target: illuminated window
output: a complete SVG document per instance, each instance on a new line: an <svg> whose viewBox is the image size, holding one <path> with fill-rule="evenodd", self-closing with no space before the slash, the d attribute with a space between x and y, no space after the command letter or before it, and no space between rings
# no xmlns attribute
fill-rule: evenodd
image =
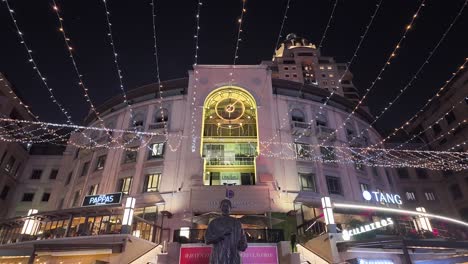
<svg viewBox="0 0 468 264"><path fill-rule="evenodd" d="M148 156L148 160L153 159L159 159L163 158L164 155L165 143L161 142L163 143L155 143L150 145L150 148Z"/></svg>
<svg viewBox="0 0 468 264"><path fill-rule="evenodd" d="M155 173L157 174L152 174L146 175L144 185L144 192L157 192L159 188L159 183L161 175L160 173Z"/></svg>
<svg viewBox="0 0 468 264"><path fill-rule="evenodd" d="M327 69L330 70L333 68L331 66L327 66Z"/></svg>
<svg viewBox="0 0 468 264"><path fill-rule="evenodd" d="M318 67L322 70L326 69L323 67L325 66L323 66Z"/></svg>
<svg viewBox="0 0 468 264"><path fill-rule="evenodd" d="M435 196L434 192L430 191L426 191L425 194L426 200L430 201L434 201L436 200L436 196Z"/></svg>
<svg viewBox="0 0 468 264"><path fill-rule="evenodd" d="M368 191L369 189L369 185L364 183L360 183L360 186L361 192Z"/></svg>
<svg viewBox="0 0 468 264"><path fill-rule="evenodd" d="M312 154L311 146L307 144L294 143L295 147L296 154L297 158L309 158L313 155Z"/></svg>
<svg viewBox="0 0 468 264"><path fill-rule="evenodd" d="M131 190L131 186L133 177L127 177L119 179L117 190L119 192L121 192L125 194L129 194L130 190Z"/></svg>
<svg viewBox="0 0 468 264"><path fill-rule="evenodd" d="M96 165L96 169L94 170L103 170L105 165L106 157L106 155L102 155L98 157Z"/></svg>
<svg viewBox="0 0 468 264"><path fill-rule="evenodd" d="M407 191L406 194L406 199L409 201L416 201L416 196L414 191Z"/></svg>
<svg viewBox="0 0 468 264"><path fill-rule="evenodd" d="M94 184L96 185L91 185L88 192L88 195L96 195L98 191L99 184Z"/></svg>
<svg viewBox="0 0 468 264"><path fill-rule="evenodd" d="M328 76L331 78L335 77L334 76L334 74L329 74Z"/></svg>

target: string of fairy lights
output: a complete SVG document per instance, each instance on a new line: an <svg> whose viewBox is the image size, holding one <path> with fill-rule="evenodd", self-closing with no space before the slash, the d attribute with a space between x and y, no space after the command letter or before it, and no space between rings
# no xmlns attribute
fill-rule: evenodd
<svg viewBox="0 0 468 264"><path fill-rule="evenodd" d="M37 121L19 120L4 117L0 118L2 125L0 132L0 139L4 141L26 143L51 142L55 144L71 144L77 147L86 149L107 148L121 148L135 151L142 147L146 147L153 137L163 136L167 144L169 136L163 105L164 99L159 66L156 24L155 1L151 0L154 42L154 57L156 65L155 74L157 86L159 109L162 119L164 132L150 132L137 130L131 104L127 97L121 66L119 62L112 31L109 9L105 0L103 0L106 17L109 41L113 53L115 66L123 98L134 126L129 129L122 129L106 128L103 120L90 98L74 56L71 41L65 30L59 8L54 0L52 8L57 16L59 27L76 73L85 98L99 121L90 126L79 126L73 123L70 114L56 99L53 93L53 89L49 87L46 77L39 70L22 33L19 28L12 9L7 0L2 0L5 2L22 44L27 52L29 61L49 92L50 97L68 119L67 124L61 124ZM404 143L397 147L392 149L368 147L362 148L342 146L332 146L324 144L329 138L324 138L320 144L304 144L310 149L307 155L298 156L296 143L286 143L273 141L274 137L270 140L258 142L264 150L258 155L287 159L295 159L319 161L326 163L347 163L362 164L366 166L399 167L405 166L418 168L459 170L467 168L467 164L459 161L467 160L467 153L451 151L455 146L446 151L427 151L419 149L412 150L400 149ZM199 0L197 8L196 21L194 67L194 77L192 107L192 149L200 137L195 136L195 128L197 108L196 103L196 90L199 79L198 63L200 20L200 14L203 3ZM368 93L372 89L394 57L425 3L423 0L414 14L410 24L406 26L404 33L379 73L376 79L342 125L332 133L337 133L365 99ZM242 40L243 24L246 11L246 1L243 0L240 17L237 21L238 29L233 61L233 65L230 72L230 84L234 83L234 73L239 55L240 44ZM428 57L410 81L389 104L390 107L414 81L442 42L468 3L466 0L459 12ZM347 65L345 73L356 57L383 0L380 0L357 46L353 55ZM332 12L319 45L321 47L331 24L335 10L338 1L335 1ZM92 132L106 132L109 139L102 144L92 136ZM290 0L288 0L285 10L276 46L279 42L287 16ZM467 124L465 119L455 127L433 140L430 144L453 132L458 127ZM325 154L316 151L323 148L331 150L337 158L327 159ZM185 135L179 134L177 143L175 147L171 147L171 151L177 151ZM138 148L128 148L127 144L136 139L141 141ZM133 135L130 140L124 140L122 144L118 138L125 135ZM371 127L388 108L375 118L367 129ZM27 110L34 117L28 106L24 105ZM447 85L444 85L438 93L444 90ZM467 60L457 72L463 69ZM68 128L68 132L58 133ZM320 109L327 105L325 101ZM289 118L283 120L286 125ZM66 139L72 134L69 140L65 143ZM423 108L430 103L431 98ZM465 145L466 141L459 144ZM406 122L412 122L413 118ZM280 151L274 151L275 147Z"/></svg>
<svg viewBox="0 0 468 264"><path fill-rule="evenodd" d="M402 149L404 150L393 149L362 147L344 147L324 145L307 145L308 149L298 155L294 143L278 143L281 150L282 156L278 156L278 152L274 153L263 152L259 155L270 157L274 157L283 159L320 161L332 163L349 163L362 164L366 166L405 167L452 170L460 171L467 168L468 164L461 162L468 159L468 152L462 152L414 150ZM96 131L104 131L116 133L134 133L133 130L112 129L108 128L52 123L36 121L20 120L8 118L0 118L0 121L7 124L11 123L18 124L34 124L34 125L58 128L66 128ZM138 131L140 137L146 136L150 138L162 134L155 132ZM9 142L16 142L27 143L15 137L3 138L2 140ZM332 152L326 154L322 153L322 150L314 154L317 148L326 148ZM357 160L353 153L363 157ZM338 158L330 158L330 156L337 156ZM265 144L261 140L260 145ZM334 150L339 150L340 154Z"/></svg>
<svg viewBox="0 0 468 264"><path fill-rule="evenodd" d="M392 133L391 133L386 137L376 143L371 145L371 147L375 147L376 146L381 145L397 134L400 131L411 124L413 120L420 116L431 103L432 101L436 100L436 98L440 97L441 94L456 77L461 73L463 69L465 69L466 65L468 62L468 58L465 58L465 60L463 64L457 68L457 71L453 72L450 77L432 97L428 99L426 103L412 116L407 120L399 127L394 129ZM459 102L460 103L463 101Z"/></svg>
<svg viewBox="0 0 468 264"><path fill-rule="evenodd" d="M328 31L331 26L331 24L333 20L335 12L338 2L338 0L335 0L333 6L331 13L326 26L319 43L319 49L321 49L324 42L326 38Z"/></svg>
<svg viewBox="0 0 468 264"><path fill-rule="evenodd" d="M357 138L361 136L364 131L367 131L388 111L403 94L408 88L412 86L414 81L417 80L420 74L423 70L425 66L429 63L432 57L436 52L442 43L445 39L447 35L451 30L461 15L463 11L468 3L468 0L466 0L448 27L444 32L439 40L433 48L429 53L429 54L422 64L413 76L409 81L399 92L394 99L390 101L388 105L383 108L379 114L375 117L373 121L368 124L366 128L365 128L355 136L349 141L352 142Z"/></svg>
<svg viewBox="0 0 468 264"><path fill-rule="evenodd" d="M404 32L390 54L383 66L380 70L375 79L371 83L370 87L367 88L365 93L361 99L358 102L353 109L347 116L344 120L342 124L337 127L329 136L322 140L322 143L328 141L330 137L335 135L339 130L343 128L348 121L360 107L367 97L370 91L375 87L376 83L382 80L382 76L384 72L385 72L387 68L396 57L397 56L397 52L400 48L402 44L407 37L408 34L412 28L416 20L419 16L420 12L425 5L425 0L422 0L419 6L416 11L413 15L409 24L404 27Z"/></svg>
<svg viewBox="0 0 468 264"><path fill-rule="evenodd" d="M196 104L197 86L199 82L199 71L197 65L198 65L199 43L199 36L201 27L200 26L200 21L201 9L203 5L202 0L198 0L196 13L195 18L196 18L196 22L194 38L195 48L193 62L194 60L193 67L193 76L194 82L192 92L191 109L192 107L191 116L191 151L194 152L196 151L197 140L196 131L196 114L198 109Z"/></svg>
<svg viewBox="0 0 468 264"><path fill-rule="evenodd" d="M347 64L344 74L340 77L340 81L349 69L349 68L352 63L357 57L359 51L366 37L369 30L370 29L379 10L383 0L380 0L376 5L376 7L373 12L369 21L366 26L363 34L360 39L360 40L353 53L350 60L345 64ZM323 104L319 108L319 110L315 116L315 120L319 119L321 114L323 116L323 110L335 92L333 88L330 95L325 98ZM286 114L286 117L283 117L280 126L279 130L280 130L289 124L289 117L295 108L292 106ZM295 142L299 140L305 135L305 131L294 138ZM278 136L278 133L275 133L270 139L271 142L274 142ZM310 127L314 120L314 119L312 118L307 122ZM331 19L330 17L329 22L330 24ZM321 38L323 39L326 34ZM332 17L334 12L332 12ZM326 29L325 33L328 31ZM302 92L303 85L301 89ZM335 4L336 6L336 1Z"/></svg>

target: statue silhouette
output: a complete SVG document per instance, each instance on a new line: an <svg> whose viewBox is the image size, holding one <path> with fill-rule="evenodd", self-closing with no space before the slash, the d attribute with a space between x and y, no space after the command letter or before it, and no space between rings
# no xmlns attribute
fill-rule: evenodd
<svg viewBox="0 0 468 264"><path fill-rule="evenodd" d="M235 218L229 216L230 210L232 206L230 201L227 199L223 199L219 205L223 215L211 221L208 226L205 236L205 243L214 245L210 256L210 264L240 264L241 262L239 251L245 251L247 248L247 240L241 225L240 221Z"/></svg>

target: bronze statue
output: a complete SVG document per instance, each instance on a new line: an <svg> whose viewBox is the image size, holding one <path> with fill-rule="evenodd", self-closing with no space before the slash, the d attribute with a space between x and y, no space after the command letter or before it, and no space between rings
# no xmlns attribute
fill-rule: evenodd
<svg viewBox="0 0 468 264"><path fill-rule="evenodd" d="M230 210L232 206L230 201L227 199L221 200L220 207L223 215L211 221L208 226L205 236L205 244L213 244L212 251L210 257L210 264L240 264L241 262L239 251L245 251L247 248L247 240L241 225L240 221L235 218L229 216Z"/></svg>

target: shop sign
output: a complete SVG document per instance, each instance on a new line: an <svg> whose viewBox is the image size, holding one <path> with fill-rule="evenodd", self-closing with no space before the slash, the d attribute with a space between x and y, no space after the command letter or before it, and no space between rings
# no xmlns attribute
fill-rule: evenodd
<svg viewBox="0 0 468 264"><path fill-rule="evenodd" d="M393 260L389 259L368 259L354 258L356 259L347 260L348 263L355 264L394 264Z"/></svg>
<svg viewBox="0 0 468 264"><path fill-rule="evenodd" d="M402 200L400 195L387 193L377 192L379 191L374 191L370 192L366 190L362 194L365 200L369 201L374 200L379 203L383 202L387 204L395 204L400 205L402 204Z"/></svg>
<svg viewBox="0 0 468 264"><path fill-rule="evenodd" d="M240 253L243 264L278 264L277 246L261 246L249 245L246 251ZM208 246L191 246L187 247L181 247L180 252L179 264L209 264L209 258L212 248Z"/></svg>
<svg viewBox="0 0 468 264"><path fill-rule="evenodd" d="M344 230L342 231L342 235L344 240L349 240L352 236L371 231L377 229L385 227L394 223L392 219L391 218L387 218L379 221L354 228L350 230Z"/></svg>
<svg viewBox="0 0 468 264"><path fill-rule="evenodd" d="M121 204L122 194L120 191L119 193L103 194L95 195L91 195L85 196L85 197L82 204L83 207L94 206L109 205L113 205Z"/></svg>

